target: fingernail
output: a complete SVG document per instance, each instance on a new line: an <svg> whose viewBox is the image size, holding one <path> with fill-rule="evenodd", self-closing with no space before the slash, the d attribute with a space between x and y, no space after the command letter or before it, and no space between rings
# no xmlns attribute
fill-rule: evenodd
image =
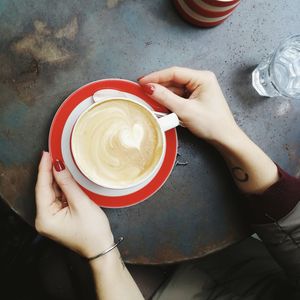
<svg viewBox="0 0 300 300"><path fill-rule="evenodd" d="M142 77L137 78L138 82L139 81L145 76L140 76Z"/></svg>
<svg viewBox="0 0 300 300"><path fill-rule="evenodd" d="M142 87L145 93L149 95L152 95L154 92L155 88L154 86L150 84L145 84L147 85L142 85Z"/></svg>
<svg viewBox="0 0 300 300"><path fill-rule="evenodd" d="M65 166L63 162L57 159L56 159L54 163L54 167L57 172L60 172L64 170L65 168Z"/></svg>

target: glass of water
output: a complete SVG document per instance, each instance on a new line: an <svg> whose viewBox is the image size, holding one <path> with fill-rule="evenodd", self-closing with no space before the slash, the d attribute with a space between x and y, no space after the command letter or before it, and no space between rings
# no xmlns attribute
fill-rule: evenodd
<svg viewBox="0 0 300 300"><path fill-rule="evenodd" d="M284 96L289 98L300 99L300 35L295 35L283 41L279 46L277 50L262 61L252 73L252 85L261 96L269 97Z"/></svg>

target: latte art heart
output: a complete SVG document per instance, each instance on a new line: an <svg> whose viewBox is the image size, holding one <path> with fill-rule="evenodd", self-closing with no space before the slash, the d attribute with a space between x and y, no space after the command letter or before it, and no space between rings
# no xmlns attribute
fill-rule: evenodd
<svg viewBox="0 0 300 300"><path fill-rule="evenodd" d="M72 136L72 150L73 156L80 170L89 178L100 185L121 187L130 185L140 181L151 173L159 161L162 154L162 150L163 138L159 127L150 112L139 105L132 102L120 99L116 99L100 103L88 110L79 120L74 128Z"/></svg>
<svg viewBox="0 0 300 300"><path fill-rule="evenodd" d="M124 146L140 149L141 143L144 135L144 131L143 127L139 124L134 124L132 128L125 128L121 130L120 137L121 142Z"/></svg>

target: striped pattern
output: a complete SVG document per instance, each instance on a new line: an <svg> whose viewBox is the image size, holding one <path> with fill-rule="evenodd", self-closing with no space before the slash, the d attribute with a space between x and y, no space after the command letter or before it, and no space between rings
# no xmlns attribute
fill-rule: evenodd
<svg viewBox="0 0 300 300"><path fill-rule="evenodd" d="M213 5L211 6L222 7L226 7L237 3L241 1L239 0L202 0L208 4Z"/></svg>
<svg viewBox="0 0 300 300"><path fill-rule="evenodd" d="M239 5L240 1L238 0L191 0L174 0L175 7L183 18L187 21L197 26L204 27L212 27L221 24L225 19L229 17L235 8Z"/></svg>

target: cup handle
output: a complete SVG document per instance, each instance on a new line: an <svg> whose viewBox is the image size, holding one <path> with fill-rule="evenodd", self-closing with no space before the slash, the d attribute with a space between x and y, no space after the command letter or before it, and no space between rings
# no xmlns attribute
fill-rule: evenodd
<svg viewBox="0 0 300 300"><path fill-rule="evenodd" d="M180 124L178 117L175 113L171 113L159 118L158 121L161 128L164 132L165 132L176 127Z"/></svg>

